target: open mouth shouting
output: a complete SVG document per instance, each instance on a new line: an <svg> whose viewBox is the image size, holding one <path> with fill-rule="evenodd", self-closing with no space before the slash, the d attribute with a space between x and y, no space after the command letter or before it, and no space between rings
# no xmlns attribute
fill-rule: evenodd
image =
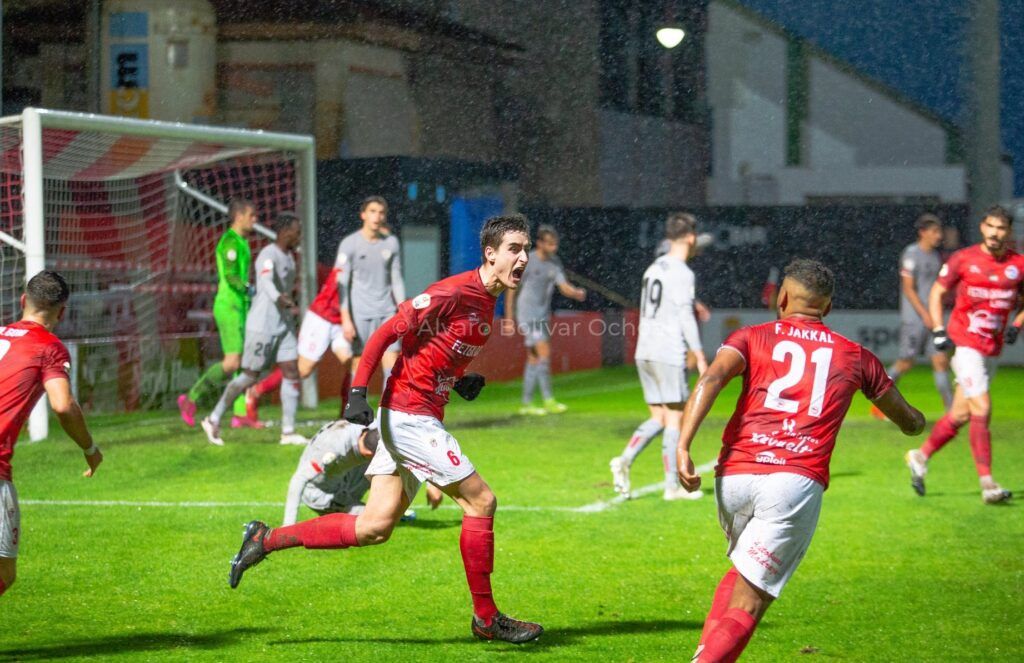
<svg viewBox="0 0 1024 663"><path fill-rule="evenodd" d="M511 277L511 284L517 285L521 282L523 274L525 270L525 266L517 267L512 270Z"/></svg>

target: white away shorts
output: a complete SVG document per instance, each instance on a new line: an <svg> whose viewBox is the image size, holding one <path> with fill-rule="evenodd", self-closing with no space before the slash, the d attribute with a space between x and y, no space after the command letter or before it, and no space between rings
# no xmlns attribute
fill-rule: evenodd
<svg viewBox="0 0 1024 663"><path fill-rule="evenodd" d="M7 558L17 558L18 554L20 527L20 510L18 502L17 492L12 482L0 479L0 557Z"/></svg>
<svg viewBox="0 0 1024 663"><path fill-rule="evenodd" d="M720 524L729 542L727 554L740 574L749 582L777 598L803 558L811 542L819 516L824 486L811 479L788 471L768 474L746 474L728 475L716 479L716 496Z"/></svg>
<svg viewBox="0 0 1024 663"><path fill-rule="evenodd" d="M402 479L406 494L411 502L422 482L429 481L440 488L465 479L475 471L473 464L462 452L457 440L447 432L442 423L432 416L411 414L379 407L378 416L380 420L381 440L366 472L367 476L398 474Z"/></svg>
<svg viewBox="0 0 1024 663"><path fill-rule="evenodd" d="M997 366L995 358L986 356L973 348L958 345L950 362L956 377L956 381L967 397L972 398L988 393L989 389L989 383L996 371Z"/></svg>
<svg viewBox="0 0 1024 663"><path fill-rule="evenodd" d="M660 362L640 359L636 364L646 403L651 404L683 403L688 399L689 395L685 366L675 366Z"/></svg>
<svg viewBox="0 0 1024 663"><path fill-rule="evenodd" d="M341 325L330 322L312 311L307 311L303 318L298 337L298 355L310 361L318 363L329 347L335 354L343 352L352 355L352 346L343 336Z"/></svg>

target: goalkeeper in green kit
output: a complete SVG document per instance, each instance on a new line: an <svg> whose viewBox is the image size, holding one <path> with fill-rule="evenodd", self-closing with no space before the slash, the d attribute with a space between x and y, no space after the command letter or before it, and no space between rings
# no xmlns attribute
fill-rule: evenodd
<svg viewBox="0 0 1024 663"><path fill-rule="evenodd" d="M244 199L232 199L228 209L230 227L221 237L216 248L216 262L218 277L218 286L213 307L213 314L218 331L224 356L222 361L211 366L200 377L187 393L179 395L177 403L183 420L191 427L195 426L196 401L209 389L221 391L224 385L239 370L243 348L245 324L250 302L249 281L251 254L248 238L253 232L257 219L256 208L252 202ZM259 422L246 416L244 396L234 404L234 415L231 421L232 427L260 427ZM280 371L276 370L263 382L272 384L275 378L280 382ZM265 391L273 391L273 386L262 384Z"/></svg>

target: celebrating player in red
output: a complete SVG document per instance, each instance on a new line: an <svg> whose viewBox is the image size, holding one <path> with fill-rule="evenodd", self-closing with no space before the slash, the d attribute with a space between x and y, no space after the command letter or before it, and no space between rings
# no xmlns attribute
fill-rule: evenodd
<svg viewBox="0 0 1024 663"><path fill-rule="evenodd" d="M20 321L0 327L0 596L15 581L20 529L20 514L16 489L12 482L11 461L16 441L23 425L36 403L45 391L51 406L65 432L83 449L88 468L83 475L91 478L104 458L89 433L81 409L71 393L69 377L70 357L65 347L51 331L63 317L70 291L63 278L54 271L44 271L31 278L21 299L23 316Z"/></svg>
<svg viewBox="0 0 1024 663"><path fill-rule="evenodd" d="M401 338L402 351L380 400L381 439L366 474L372 479L368 501L361 515L333 514L272 530L259 520L248 523L241 548L232 562L229 582L235 588L246 570L274 551L299 546L310 548L343 548L385 543L424 480L437 485L464 510L460 547L473 604L472 633L481 639L523 642L535 639L544 631L540 625L513 619L498 611L492 596L490 580L494 558L493 520L497 502L493 493L441 422L452 389L466 400L474 400L484 385L483 376L464 372L490 336L497 296L519 285L528 260L529 236L525 217L515 215L490 218L481 232L482 266L435 283L418 296L399 305L398 311L370 336L356 374L344 418L364 426L374 419L366 398L367 383L388 347Z"/></svg>
<svg viewBox="0 0 1024 663"><path fill-rule="evenodd" d="M928 459L955 437L962 426L969 421L969 442L980 482L983 501L988 504L1003 502L1013 496L993 480L991 469L991 436L989 428L991 405L989 383L996 370L995 358L1002 352L1003 343L1015 343L1024 319L1024 313L1019 314L1008 329L1008 319L1017 308L1024 285L1024 257L1010 249L1012 218L1004 208L996 206L988 209L980 224L982 243L955 252L942 268L929 296L929 313L936 325L932 333L934 346L941 351L956 347L951 363L957 382L952 407L935 425L928 439L921 448L907 451L906 460L911 472L912 487L920 495L924 495ZM943 295L956 287L956 298L948 329L943 328Z"/></svg>
<svg viewBox="0 0 1024 663"><path fill-rule="evenodd" d="M908 435L916 435L924 429L924 416L906 402L872 352L830 330L821 320L830 310L834 284L833 272L819 262L800 258L787 266L778 297L779 320L740 329L726 339L713 362L698 382L684 412L678 455L680 481L687 490L698 490L701 482L689 453L694 436L721 390L734 377L743 375L743 387L735 411L723 434L723 445L716 470L716 495L720 523L729 541L727 553L733 564L716 589L694 660L705 663L737 660L771 602L777 598L807 551L818 520L823 492L828 487L830 459L839 430L856 390L860 390Z"/></svg>

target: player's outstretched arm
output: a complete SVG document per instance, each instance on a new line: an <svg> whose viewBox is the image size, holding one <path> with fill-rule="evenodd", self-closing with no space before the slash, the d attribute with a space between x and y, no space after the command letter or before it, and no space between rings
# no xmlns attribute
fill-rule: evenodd
<svg viewBox="0 0 1024 663"><path fill-rule="evenodd" d="M583 288L577 287L566 281L562 281L557 286L560 293L564 296L570 299L581 302L586 299L586 290Z"/></svg>
<svg viewBox="0 0 1024 663"><path fill-rule="evenodd" d="M81 409L71 392L69 379L61 378L52 378L43 383L51 407L58 419L63 429L82 450L89 468L83 475L87 477L92 477L103 459L102 453L94 443Z"/></svg>
<svg viewBox="0 0 1024 663"><path fill-rule="evenodd" d="M690 449L696 433L721 391L731 379L742 373L745 367L745 359L739 352L727 346L721 349L711 364L698 381L693 392L684 409L677 452L678 472L681 483L690 492L699 489L701 484L701 476L696 473L694 464L690 455Z"/></svg>
<svg viewBox="0 0 1024 663"><path fill-rule="evenodd" d="M402 336L401 330L408 327L399 313L387 320L371 335L366 344L349 393L349 399L344 412L344 417L347 421L357 424L367 426L373 421L373 412L367 401L367 385L378 366L386 349Z"/></svg>
<svg viewBox="0 0 1024 663"><path fill-rule="evenodd" d="M898 426L905 435L912 436L920 434L924 429L926 422L923 414L907 402L897 387L893 386L881 396L874 400L874 404L892 421Z"/></svg>

